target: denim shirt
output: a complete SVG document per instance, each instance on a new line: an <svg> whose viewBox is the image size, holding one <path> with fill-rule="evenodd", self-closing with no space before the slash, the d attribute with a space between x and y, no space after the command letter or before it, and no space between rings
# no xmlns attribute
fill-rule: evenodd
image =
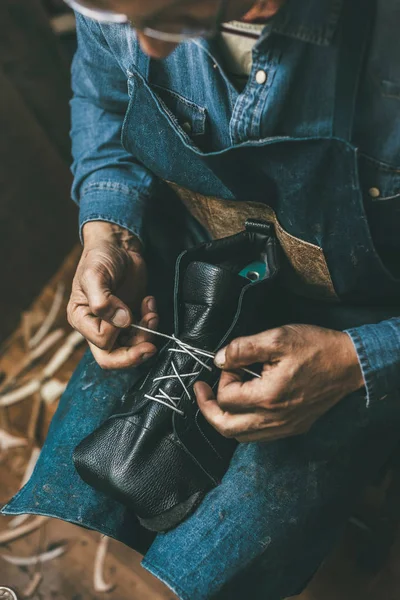
<svg viewBox="0 0 400 600"><path fill-rule="evenodd" d="M136 73L145 71L145 78L160 105L202 151L210 153L263 138L302 138L333 135L328 117L333 99L327 94L317 94L336 77L330 58L334 51L342 8L343 0L288 0L286 5L265 28L253 51L253 66L247 86L240 94L226 77L216 44L197 39L180 45L169 57L160 61L146 59L139 47L134 31L127 25L101 25L77 14L78 50L73 63L72 135L74 162L73 198L80 205L80 226L91 220L103 220L119 224L143 239L145 225L143 217L146 201L157 189L159 165L165 168L170 157L162 155L162 140L157 129L141 120L141 107L134 104L133 86ZM360 82L355 114L353 141L358 150L360 176L365 207L373 240L392 267L399 255L400 199L400 123L398 117L400 105L400 41L397 17L400 13L400 0L377 0L377 11ZM368 402L381 399L400 387L400 317L347 330L356 348L365 381ZM148 161L126 148L133 146L124 142L127 127L136 140L137 149L150 129L154 151L147 150ZM260 87L255 76L258 70L266 71L266 82Z"/></svg>

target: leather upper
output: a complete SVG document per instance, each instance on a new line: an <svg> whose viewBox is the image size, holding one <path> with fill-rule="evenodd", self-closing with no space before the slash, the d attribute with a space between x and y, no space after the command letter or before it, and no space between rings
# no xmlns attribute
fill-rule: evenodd
<svg viewBox="0 0 400 600"><path fill-rule="evenodd" d="M211 358L199 356L203 365L192 355L184 352L177 342L169 341L161 350L145 378L125 394L121 401L120 410L78 446L74 454L75 467L85 481L130 506L142 520L155 519L167 511L177 511L179 520L187 513L178 508L188 502L191 511L208 490L218 484L227 469L236 445L235 441L223 437L209 425L198 409L192 385L198 380L204 380L216 389L220 375ZM272 268L273 277L254 284L238 274L241 268L264 253L271 242L271 232L268 228L264 233L245 232L217 242L210 242L182 254L177 262L175 305L176 338L198 349L215 351L232 338L257 330L258 314L276 273L276 267ZM171 406L168 397L174 398L175 411ZM176 374L183 376L184 387Z"/></svg>

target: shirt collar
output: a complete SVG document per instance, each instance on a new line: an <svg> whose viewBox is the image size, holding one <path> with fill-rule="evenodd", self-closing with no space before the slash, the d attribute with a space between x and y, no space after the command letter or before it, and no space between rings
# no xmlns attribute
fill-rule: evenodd
<svg viewBox="0 0 400 600"><path fill-rule="evenodd" d="M287 0L287 2L278 13L271 21L271 31L304 41L314 43L320 45L329 45L332 41L334 35L336 31L343 3L343 0Z"/></svg>

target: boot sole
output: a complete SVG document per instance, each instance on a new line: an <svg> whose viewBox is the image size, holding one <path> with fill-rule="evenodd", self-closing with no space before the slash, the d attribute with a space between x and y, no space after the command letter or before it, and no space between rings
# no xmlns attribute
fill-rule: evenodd
<svg viewBox="0 0 400 600"><path fill-rule="evenodd" d="M144 518L138 517L141 524L146 528L151 531L162 533L174 528L187 518L190 514L194 512L201 502L206 492L203 491L197 492L191 496L185 501L162 513L154 517Z"/></svg>

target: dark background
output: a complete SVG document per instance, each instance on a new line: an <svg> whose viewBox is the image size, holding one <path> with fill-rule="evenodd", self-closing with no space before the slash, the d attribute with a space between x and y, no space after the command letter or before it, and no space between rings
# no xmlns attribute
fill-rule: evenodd
<svg viewBox="0 0 400 600"><path fill-rule="evenodd" d="M69 98L70 94L69 65L75 42L71 16L65 13L61 1L23 0L1 0L0 5L0 281L0 343L16 328L22 311L27 308L59 266L77 239L77 208L70 199L70 183Z"/></svg>

